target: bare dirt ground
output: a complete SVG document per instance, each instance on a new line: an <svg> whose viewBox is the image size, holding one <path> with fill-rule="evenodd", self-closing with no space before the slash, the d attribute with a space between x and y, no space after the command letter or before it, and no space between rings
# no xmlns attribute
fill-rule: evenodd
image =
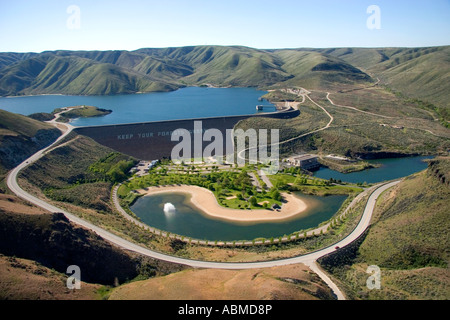
<svg viewBox="0 0 450 320"><path fill-rule="evenodd" d="M3 194L0 194L0 211L2 210L8 212L16 213L31 214L43 214L48 212L40 208L31 205L25 202L19 198L15 196Z"/></svg>
<svg viewBox="0 0 450 320"><path fill-rule="evenodd" d="M102 286L95 284L81 283L81 289L77 290L69 290L66 283L68 275L64 275L41 265L33 261L24 259L0 255L0 300L91 300L100 299L100 295L96 291Z"/></svg>
<svg viewBox="0 0 450 320"><path fill-rule="evenodd" d="M277 299L288 300L306 300L333 299L331 291L309 268L302 264L264 269L241 270L231 270L190 269L162 277L130 283L115 289L110 295L109 300L141 300L145 299L156 300L269 300Z"/></svg>

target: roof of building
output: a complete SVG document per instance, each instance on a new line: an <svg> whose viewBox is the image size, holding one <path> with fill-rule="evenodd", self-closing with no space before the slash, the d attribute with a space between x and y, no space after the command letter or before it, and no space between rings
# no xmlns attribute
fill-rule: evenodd
<svg viewBox="0 0 450 320"><path fill-rule="evenodd" d="M316 159L319 157L315 155L305 154L304 155L294 156L288 159L293 160L307 160Z"/></svg>

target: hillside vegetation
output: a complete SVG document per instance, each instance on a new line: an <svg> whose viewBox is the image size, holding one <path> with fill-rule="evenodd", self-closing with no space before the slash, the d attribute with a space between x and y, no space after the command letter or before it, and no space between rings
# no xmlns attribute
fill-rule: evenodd
<svg viewBox="0 0 450 320"><path fill-rule="evenodd" d="M375 212L372 226L358 248L351 254L338 254L321 260L321 264L337 278L351 298L364 299L437 299L448 300L450 296L448 289L450 284L449 271L449 244L450 221L448 215L450 211L448 200L450 196L449 185L442 180L443 175L448 176L450 158L434 159L429 169L409 177L396 187L384 193L378 201L378 206ZM380 290L369 290L365 283L369 275L365 271L369 265L376 265L380 267L382 273Z"/></svg>
<svg viewBox="0 0 450 320"><path fill-rule="evenodd" d="M170 91L187 86L200 86L207 85L218 86L255 87L269 89L299 86L312 90L331 90L337 92L346 92L368 87L380 81L381 86L429 111L437 113L444 124L448 125L450 119L449 104L450 46L415 48L376 48L282 49L264 50L238 46L190 46L188 47L156 48L146 48L133 51L50 51L39 53L0 53L0 96L8 96L40 94L106 95L143 92Z"/></svg>
<svg viewBox="0 0 450 320"><path fill-rule="evenodd" d="M450 82L450 46L444 46L442 47L408 48L379 48L375 49L353 48L348 48L317 50L323 54L331 55L341 59L365 71L374 76L379 77L383 84L409 97L423 100L432 103L441 108L449 108L449 89L448 85Z"/></svg>
<svg viewBox="0 0 450 320"><path fill-rule="evenodd" d="M334 117L330 127L325 130L307 134L326 126L331 119L321 108L306 98L304 103L299 97L296 104L300 111L300 116L291 119L251 118L239 122L236 127L245 130L252 129L280 129L280 153L282 157L286 157L304 152L326 155L332 153L346 156L352 158L377 158L416 154L446 154L450 146L450 131L435 119L436 114L423 109L412 103L406 103L404 99L393 94L380 87L371 87L344 93L330 93L314 91L308 95L313 101L327 110ZM279 101L276 94L271 94L275 102ZM329 101L328 96L335 105Z"/></svg>
<svg viewBox="0 0 450 320"><path fill-rule="evenodd" d="M366 85L375 81L367 74L341 59L316 52L306 52L294 50L269 51L245 47L199 46L156 49L141 49L133 52L125 51L55 51L38 54L22 54L0 53L0 96L36 94L50 94L105 95L125 93L168 91L189 85L237 86L244 87L267 87L286 83L290 85L301 85L317 88L336 85L342 86L347 84Z"/></svg>
<svg viewBox="0 0 450 320"><path fill-rule="evenodd" d="M59 130L48 124L20 115L0 110L0 182L5 176L7 171L13 168L20 163L39 150L53 142L61 134ZM4 189L0 184L0 190Z"/></svg>
<svg viewBox="0 0 450 320"><path fill-rule="evenodd" d="M136 163L133 158L116 152L106 147L99 145L87 137L81 136L75 136L71 143L57 147L39 161L29 166L21 172L20 177L28 180L43 191L46 196L53 200L66 202L103 212L111 212L111 206L109 202L110 190L113 184L126 178L126 173Z"/></svg>

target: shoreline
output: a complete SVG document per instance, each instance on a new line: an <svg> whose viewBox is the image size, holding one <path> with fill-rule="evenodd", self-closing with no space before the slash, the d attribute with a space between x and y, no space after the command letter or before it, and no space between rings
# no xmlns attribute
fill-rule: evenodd
<svg viewBox="0 0 450 320"><path fill-rule="evenodd" d="M0 96L0 98L15 98L28 97L51 96L63 96L86 97L94 97L115 96L127 95L140 94L138 95L145 94L159 93L174 92L186 88L210 88L214 89L241 88L253 88L259 91L265 91L269 92L269 90L263 89L258 87L236 86L231 85L227 86L217 86L210 84L203 85L184 85L171 90L161 90L145 92L140 91L132 92L128 92L108 94L93 94L59 93L48 93L36 94L16 95L12 95Z"/></svg>
<svg viewBox="0 0 450 320"><path fill-rule="evenodd" d="M28 97L32 97L49 96L69 96L71 95L59 94L37 94L33 95L25 95L9 96L0 96L0 98L17 98Z"/></svg>
<svg viewBox="0 0 450 320"><path fill-rule="evenodd" d="M196 186L181 185L183 186L172 186L150 187L146 189L136 190L140 195L147 196L155 195L163 193L183 193L191 195L191 203L210 217L237 222L253 222L276 221L286 220L295 216L305 213L309 208L306 202L296 197L293 194L281 193L285 201L282 205L280 211L276 211L264 209L258 210L242 210L222 207L218 202L214 194L209 190Z"/></svg>

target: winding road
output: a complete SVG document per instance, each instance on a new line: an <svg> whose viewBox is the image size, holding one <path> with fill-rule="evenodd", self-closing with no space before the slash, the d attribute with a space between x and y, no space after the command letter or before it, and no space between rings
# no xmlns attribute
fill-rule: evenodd
<svg viewBox="0 0 450 320"><path fill-rule="evenodd" d="M345 299L344 295L325 273L317 265L316 260L336 250L336 247L344 247L356 240L369 226L377 198L386 190L398 184L400 180L384 184L378 185L369 198L362 217L356 228L346 237L333 245L305 255L289 258L271 261L251 262L218 262L200 261L182 258L169 255L147 249L124 239L91 223L86 221L71 213L57 207L24 191L19 185L17 179L18 175L22 169L37 161L45 155L47 151L54 147L63 139L72 132L73 127L68 124L63 124L67 129L53 144L39 151L10 171L7 180L7 184L10 190L19 197L37 206L54 213L61 212L72 222L93 231L106 240L124 249L132 251L156 259L198 268L231 269L244 269L265 268L295 264L302 263L307 265L321 277L333 290L339 299Z"/></svg>
<svg viewBox="0 0 450 320"><path fill-rule="evenodd" d="M318 107L323 110L330 119L328 123L323 127L307 132L295 137L279 142L268 145L263 145L255 147L243 149L237 153L237 157L242 160L248 160L241 154L251 150L267 147L270 146L278 146L304 137L324 130L328 129L334 121L334 117L322 106L320 105L310 98L309 93L309 91L304 90L306 89L301 88L301 90L299 94L303 97L303 101L299 104L305 103L307 97L313 104L314 104Z"/></svg>

